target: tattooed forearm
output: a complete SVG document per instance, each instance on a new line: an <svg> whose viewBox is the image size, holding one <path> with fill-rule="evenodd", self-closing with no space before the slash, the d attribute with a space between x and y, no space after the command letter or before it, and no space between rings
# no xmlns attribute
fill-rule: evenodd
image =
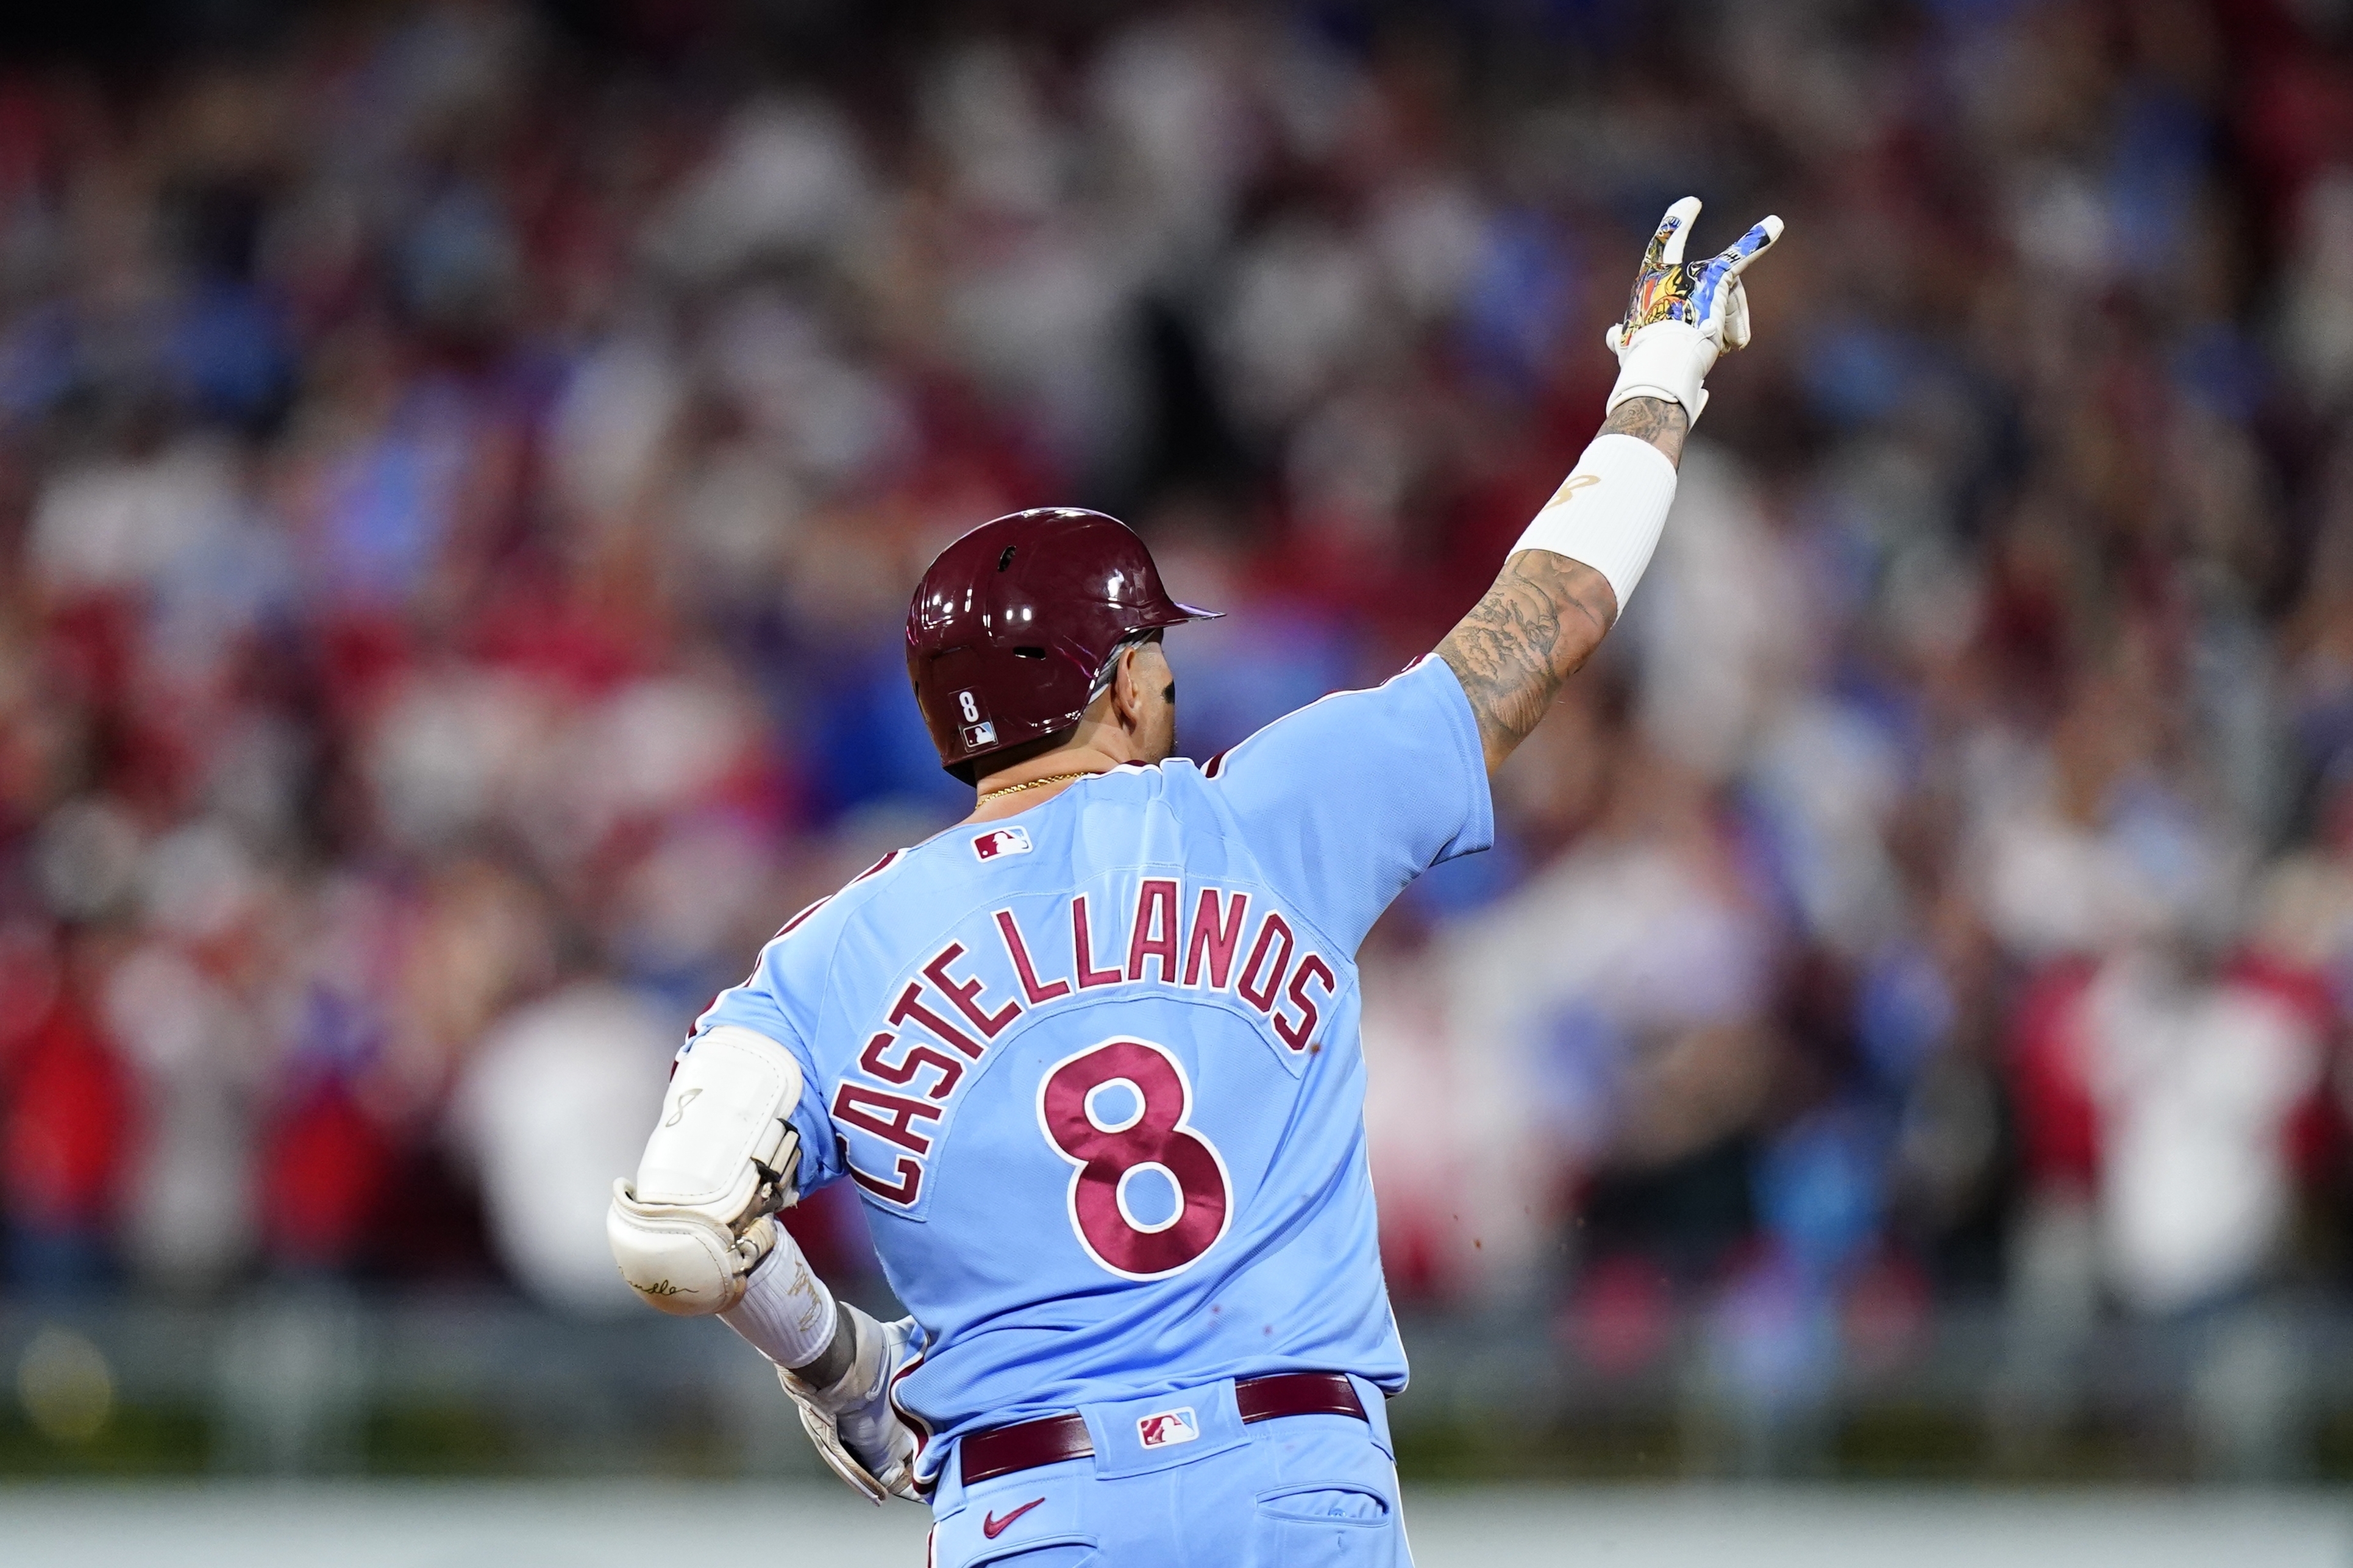
<svg viewBox="0 0 2353 1568"><path fill-rule="evenodd" d="M1610 411L1599 434L1619 433L1633 436L1657 447L1671 461L1679 463L1690 423L1683 406L1675 401L1639 397L1628 399Z"/></svg>
<svg viewBox="0 0 2353 1568"><path fill-rule="evenodd" d="M1586 564L1546 550L1530 549L1512 554L1491 590L1440 644L1437 652L1456 673L1475 713L1490 773L1534 730L1565 683L1598 646L1618 614L1615 593L1608 579ZM1630 434L1652 444L1672 462L1679 462L1690 421L1679 402L1635 397L1612 410L1599 433Z"/></svg>
<svg viewBox="0 0 2353 1568"><path fill-rule="evenodd" d="M1438 654L1455 671L1476 715L1487 767L1491 774L1535 727L1563 684L1599 643L1616 614L1615 596L1606 577L1582 563L1544 550L1525 550L1510 556L1493 587L1439 646Z"/></svg>

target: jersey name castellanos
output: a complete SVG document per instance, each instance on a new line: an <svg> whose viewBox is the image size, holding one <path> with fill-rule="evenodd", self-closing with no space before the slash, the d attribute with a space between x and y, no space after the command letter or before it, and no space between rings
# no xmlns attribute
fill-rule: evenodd
<svg viewBox="0 0 2353 1568"><path fill-rule="evenodd" d="M807 1083L797 1112L805 1192L847 1177L860 1192L886 1277L927 1334L923 1358L893 1389L899 1407L931 1429L920 1468L934 1476L955 1436L1094 1402L1145 1396L1221 1378L1305 1370L1350 1372L1394 1393L1408 1370L1386 1297L1365 1140L1356 950L1378 914L1422 869L1491 843L1492 810L1474 716L1452 671L1432 657L1373 690L1334 694L1282 718L1208 764L1124 765L1011 818L958 828L890 857L791 921L765 948L752 977L713 1001L696 1031L739 1024L785 1044L800 1061Z"/></svg>

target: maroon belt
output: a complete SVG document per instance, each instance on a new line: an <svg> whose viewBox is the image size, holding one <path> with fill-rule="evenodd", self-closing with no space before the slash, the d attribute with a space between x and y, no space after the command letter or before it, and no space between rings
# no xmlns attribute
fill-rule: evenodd
<svg viewBox="0 0 2353 1568"><path fill-rule="evenodd" d="M961 1476L965 1485L1044 1465L1092 1456L1094 1451L1084 1418L1073 1413L1043 1417L965 1436L959 1444ZM1366 1419L1354 1385L1345 1375L1333 1372L1300 1372L1268 1375L1237 1381L1234 1388L1241 1422L1249 1424L1278 1417L1304 1414L1336 1414Z"/></svg>

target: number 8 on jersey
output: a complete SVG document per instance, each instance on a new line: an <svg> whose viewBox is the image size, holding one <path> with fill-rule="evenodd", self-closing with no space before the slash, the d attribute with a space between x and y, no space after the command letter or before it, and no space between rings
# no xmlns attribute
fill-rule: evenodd
<svg viewBox="0 0 2353 1568"><path fill-rule="evenodd" d="M1080 1243L1097 1264L1121 1277L1142 1280L1166 1277L1188 1268L1211 1248L1226 1231L1231 1209L1230 1182L1220 1153L1187 1120L1192 1107L1191 1086L1180 1063L1165 1048L1148 1042L1115 1038L1064 1059L1045 1073L1037 1101L1039 1124L1050 1145L1073 1166L1066 1208ZM1139 1221L1131 1205L1129 1186L1137 1174L1155 1171L1176 1188L1175 1212L1157 1223ZM1124 1117L1105 1114L1100 1092L1116 1086L1134 1097L1133 1108Z"/></svg>

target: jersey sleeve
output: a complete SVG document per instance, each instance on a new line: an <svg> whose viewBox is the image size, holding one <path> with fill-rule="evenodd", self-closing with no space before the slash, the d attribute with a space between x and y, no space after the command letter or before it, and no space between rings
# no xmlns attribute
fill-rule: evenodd
<svg viewBox="0 0 2353 1568"><path fill-rule="evenodd" d="M720 993L696 1022L695 1031L681 1052L681 1058L710 1031L726 1024L745 1028L778 1043L793 1054L803 1072L801 1098L790 1120L799 1135L802 1155L796 1185L804 1195L838 1181L846 1173L824 1097L825 1077L810 1044L810 1032L797 1018L816 1016L815 999L802 1008L787 990L783 948L800 934L789 927L765 947L752 974L742 983Z"/></svg>
<svg viewBox="0 0 2353 1568"><path fill-rule="evenodd" d="M1334 694L1276 721L1202 767L1203 778L1230 812L1238 833L1271 883L1329 936L1354 948L1388 905L1419 874L1434 864L1491 847L1493 830L1492 801L1474 715L1455 674L1442 660L1429 655L1375 689Z"/></svg>

